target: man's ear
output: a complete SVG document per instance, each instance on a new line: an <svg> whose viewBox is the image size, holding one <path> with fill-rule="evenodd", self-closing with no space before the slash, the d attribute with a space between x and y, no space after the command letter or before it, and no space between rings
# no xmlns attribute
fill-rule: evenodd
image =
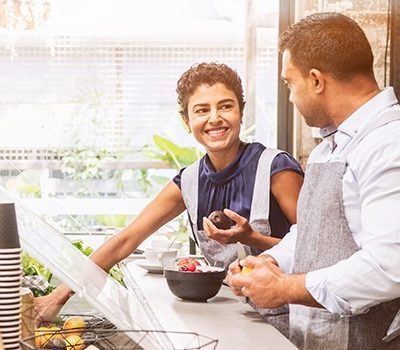
<svg viewBox="0 0 400 350"><path fill-rule="evenodd" d="M325 87L326 80L324 74L320 71L317 69L311 69L309 72L309 77L311 78L313 85L314 90L316 94L320 94L324 91Z"/></svg>

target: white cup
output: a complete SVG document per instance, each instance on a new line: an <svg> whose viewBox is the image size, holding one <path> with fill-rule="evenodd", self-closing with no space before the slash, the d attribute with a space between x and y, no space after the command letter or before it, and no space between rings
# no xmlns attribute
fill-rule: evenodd
<svg viewBox="0 0 400 350"><path fill-rule="evenodd" d="M151 241L151 248L158 249L165 249L165 250L169 249L173 249L180 250L182 247L182 242L178 241L175 241L173 242L169 240L163 239L155 239Z"/></svg>
<svg viewBox="0 0 400 350"><path fill-rule="evenodd" d="M177 255L177 250L175 249L169 249L171 250L163 249L150 248L145 250L144 254L146 259L150 264L160 266L167 267L171 267L174 265L174 261Z"/></svg>

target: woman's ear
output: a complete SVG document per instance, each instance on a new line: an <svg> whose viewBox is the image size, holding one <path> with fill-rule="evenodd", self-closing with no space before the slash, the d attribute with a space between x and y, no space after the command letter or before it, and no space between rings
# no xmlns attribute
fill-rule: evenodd
<svg viewBox="0 0 400 350"><path fill-rule="evenodd" d="M320 94L324 91L325 87L325 81L326 83L325 77L323 73L317 69L311 69L309 72L309 76L312 81L313 87L316 94Z"/></svg>

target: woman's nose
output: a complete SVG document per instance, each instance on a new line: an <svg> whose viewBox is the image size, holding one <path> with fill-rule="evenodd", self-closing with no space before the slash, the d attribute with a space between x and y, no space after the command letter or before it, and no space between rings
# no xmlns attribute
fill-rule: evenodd
<svg viewBox="0 0 400 350"><path fill-rule="evenodd" d="M219 114L217 109L211 109L210 112L209 117L209 121L211 122L215 122L219 120Z"/></svg>

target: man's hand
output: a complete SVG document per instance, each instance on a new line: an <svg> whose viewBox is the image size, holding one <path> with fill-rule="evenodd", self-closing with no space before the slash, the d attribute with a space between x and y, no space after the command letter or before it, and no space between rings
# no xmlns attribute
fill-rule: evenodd
<svg viewBox="0 0 400 350"><path fill-rule="evenodd" d="M240 273L233 273L229 281L230 286L234 294L249 297L256 306L264 308L273 308L282 306L289 303L296 304L300 304L315 307L322 307L316 302L308 291L305 286L305 274L286 274L281 271L272 257L261 255L257 257L249 256L243 260L243 265L251 269L251 272L246 274Z"/></svg>
<svg viewBox="0 0 400 350"><path fill-rule="evenodd" d="M230 282L231 288L234 294L239 295L248 296L258 307L270 307L270 308L282 306L288 302L286 298L285 283L285 279L286 275L270 260L262 256L257 257L249 256L243 261L243 265L253 270L247 274L235 274L231 277ZM238 294L238 290L240 290L240 294Z"/></svg>
<svg viewBox="0 0 400 350"><path fill-rule="evenodd" d="M204 217L203 220L203 224L204 230L208 238L213 239L223 244L235 243L239 241L244 244L247 244L252 241L255 235L261 235L254 231L246 218L243 217L233 211L228 209L224 209L224 214L228 216L232 220L236 223L234 226L226 230L218 229L208 218Z"/></svg>
<svg viewBox="0 0 400 350"><path fill-rule="evenodd" d="M225 280L231 288L232 292L236 295L238 296L242 296L241 292L241 288L236 288L231 285L231 280L233 276L239 273L241 273L242 268L241 267L238 260L236 260L230 264L228 272Z"/></svg>

